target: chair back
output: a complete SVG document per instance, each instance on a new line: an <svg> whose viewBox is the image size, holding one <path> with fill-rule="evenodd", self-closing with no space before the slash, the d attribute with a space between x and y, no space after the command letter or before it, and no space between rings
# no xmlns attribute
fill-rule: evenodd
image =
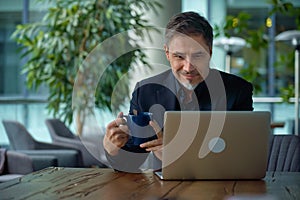
<svg viewBox="0 0 300 200"><path fill-rule="evenodd" d="M3 120L2 122L3 124L10 143L11 148L14 150L30 150L35 149L35 141L34 139L27 130L22 124L16 121L8 120Z"/></svg>
<svg viewBox="0 0 300 200"><path fill-rule="evenodd" d="M71 139L77 139L77 138L70 130L61 120L57 119L47 119L45 122L50 133L50 135L53 141L57 141L58 136Z"/></svg>
<svg viewBox="0 0 300 200"><path fill-rule="evenodd" d="M300 137L295 135L273 135L270 137L269 148L268 167L267 171L283 171L296 172L300 172Z"/></svg>

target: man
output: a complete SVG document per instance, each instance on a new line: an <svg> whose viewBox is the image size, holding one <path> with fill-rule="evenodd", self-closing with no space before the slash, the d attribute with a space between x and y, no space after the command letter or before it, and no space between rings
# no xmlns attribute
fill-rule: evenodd
<svg viewBox="0 0 300 200"><path fill-rule="evenodd" d="M148 156L148 152L153 152L157 159L158 166L161 159L162 139L163 117L165 111L174 110L253 110L252 93L253 88L251 84L244 80L236 76L213 69L209 67L212 53L213 31L211 26L205 18L194 12L186 12L173 16L167 25L165 33L165 43L164 48L167 59L171 65L171 69L160 74L137 83L130 104L130 114L135 114L143 112L152 112L154 120L150 122L157 135L152 137L148 141L136 146L132 145L135 138L131 137L128 133L128 128L122 117L123 113L120 113L117 119L108 124L105 136L103 142L107 157L113 168L123 171L135 172Z"/></svg>

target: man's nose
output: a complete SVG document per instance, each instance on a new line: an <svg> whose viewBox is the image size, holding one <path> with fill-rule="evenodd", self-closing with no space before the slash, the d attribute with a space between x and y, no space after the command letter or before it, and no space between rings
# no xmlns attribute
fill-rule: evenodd
<svg viewBox="0 0 300 200"><path fill-rule="evenodd" d="M196 70L195 69L195 68L190 58L186 58L184 64L183 68L184 70L189 72L190 71Z"/></svg>

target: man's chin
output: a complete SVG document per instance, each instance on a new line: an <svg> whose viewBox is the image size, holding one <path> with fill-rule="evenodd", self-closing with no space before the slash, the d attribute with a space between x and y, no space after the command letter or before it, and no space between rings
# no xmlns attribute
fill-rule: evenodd
<svg viewBox="0 0 300 200"><path fill-rule="evenodd" d="M190 90L194 90L196 88L197 84L193 84L185 82L186 83L181 83L186 89Z"/></svg>

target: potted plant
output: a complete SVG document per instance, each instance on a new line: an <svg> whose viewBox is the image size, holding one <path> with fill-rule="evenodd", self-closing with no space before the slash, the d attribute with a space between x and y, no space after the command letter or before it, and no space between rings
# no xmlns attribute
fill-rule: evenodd
<svg viewBox="0 0 300 200"><path fill-rule="evenodd" d="M128 96L128 84L126 84L127 78L122 86L112 105L111 95L115 86L125 73L137 62L142 62L145 66L149 66L146 60L145 53L138 48L138 43L131 42L146 37L140 29L148 31L156 29L144 17L146 12L152 11L156 12L161 6L156 0L152 1L144 0L90 0L86 1L70 0L49 0L44 2L49 3L49 8L41 21L33 23L18 25L12 36L20 46L22 50L22 57L28 58L22 70L27 75L27 87L36 89L45 84L49 90L47 109L55 118L59 118L70 124L73 120L73 113L76 112L77 132L80 135L87 116L92 112L91 108L95 105L98 108L111 110L116 109L123 105L125 96ZM85 67L82 64L92 50L100 43L113 36L127 30L134 30L135 36L128 35L119 40L118 47L123 48L129 45L133 50L119 57L111 63L105 72L105 76L101 76L101 83L92 96L84 90L89 88L91 83L93 85L98 81L98 77L90 76L91 80L82 79L82 74L93 74L90 68L82 69ZM82 86L82 90L76 94L81 103L72 106L73 85L76 82ZM94 104L90 105L90 99L94 99Z"/></svg>

